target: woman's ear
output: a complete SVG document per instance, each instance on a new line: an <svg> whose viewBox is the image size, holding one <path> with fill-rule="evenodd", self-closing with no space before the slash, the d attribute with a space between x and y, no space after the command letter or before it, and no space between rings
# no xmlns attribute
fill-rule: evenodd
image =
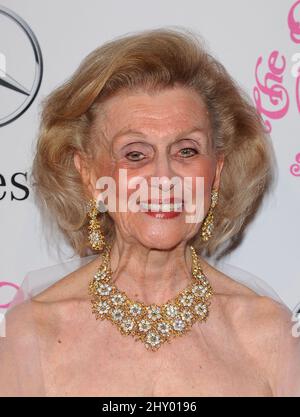
<svg viewBox="0 0 300 417"><path fill-rule="evenodd" d="M84 156L79 152L75 152L74 155L74 164L76 169L79 173L81 177L83 183L87 191L87 194L91 196L92 197L94 197L95 193L95 185L93 179L94 177L92 167L91 165L87 163L87 160L85 156Z"/></svg>
<svg viewBox="0 0 300 417"><path fill-rule="evenodd" d="M215 178L213 186L213 188L218 189L219 189L220 180L221 176L221 173L223 168L224 162L224 158L225 160L224 154L221 154L218 158L217 162Z"/></svg>

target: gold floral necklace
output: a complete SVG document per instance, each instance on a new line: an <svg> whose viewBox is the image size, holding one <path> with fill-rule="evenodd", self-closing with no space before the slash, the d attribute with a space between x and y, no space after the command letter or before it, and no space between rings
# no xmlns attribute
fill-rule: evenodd
<svg viewBox="0 0 300 417"><path fill-rule="evenodd" d="M103 261L93 278L89 284L89 294L91 295L92 311L96 316L96 319L107 319L117 326L122 335L130 335L143 342L146 348L155 351L165 342L170 342L171 337L181 336L189 331L194 323L198 321L201 322L207 319L209 312L210 299L213 293L211 286L203 272L197 255L195 250L191 245L192 265L192 278L191 283L174 298L161 305L154 304L146 305L142 302L136 300L132 300L122 291L117 288L112 282L112 273L110 265L110 247L108 246L103 254Z"/></svg>

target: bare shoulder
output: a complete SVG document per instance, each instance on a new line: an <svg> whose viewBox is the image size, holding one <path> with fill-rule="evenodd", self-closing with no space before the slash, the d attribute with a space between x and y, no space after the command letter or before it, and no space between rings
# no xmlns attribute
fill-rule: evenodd
<svg viewBox="0 0 300 417"><path fill-rule="evenodd" d="M267 295L260 295L243 283L236 280L213 267L206 262L205 262L203 270L212 285L215 294L219 302L224 310L231 310L232 317L237 321L250 318L254 319L271 320L284 320L288 317L290 317L290 311L286 306Z"/></svg>
<svg viewBox="0 0 300 417"><path fill-rule="evenodd" d="M205 270L214 290L215 295L212 300L214 304L218 316L223 318L230 327L239 337L240 341L251 354L258 357L265 355L265 359L270 355L275 355L277 350L280 337L283 333L287 334L291 334L292 324L292 314L288 307L268 296L261 296L251 289L207 264Z"/></svg>
<svg viewBox="0 0 300 417"><path fill-rule="evenodd" d="M69 300L80 300L86 298L87 292L88 284L99 263L99 259L95 259L90 262L82 266L76 270L56 281L50 286L32 298L34 302L42 304L49 304L54 303L65 302Z"/></svg>
<svg viewBox="0 0 300 417"><path fill-rule="evenodd" d="M30 302L27 301L10 308L6 313L4 318L5 322L5 336L2 340L7 340L7 337L17 334L24 336L26 335L26 326L30 323L32 326L32 317L33 319L32 310L32 306Z"/></svg>
<svg viewBox="0 0 300 417"><path fill-rule="evenodd" d="M258 373L260 378L267 382L274 396L300 396L300 338L295 335L295 328L300 326L293 319L293 314L287 306L267 296L261 296L237 282L232 282L229 276L218 277L221 281L222 291L217 293L215 300L219 315L224 317L224 322L229 325L225 327L228 338L228 334L237 341L238 351L242 351L251 362Z"/></svg>
<svg viewBox="0 0 300 417"><path fill-rule="evenodd" d="M39 333L54 332L63 317L67 320L74 316L79 306L83 305L88 298L88 284L95 269L97 261L94 260L56 281L49 287L28 300L17 305L11 308L5 316L6 326L6 332L11 340L20 341L30 340L33 334L38 331Z"/></svg>
<svg viewBox="0 0 300 417"><path fill-rule="evenodd" d="M10 308L6 313L4 319L4 337L0 337L0 362L8 360L8 357L12 355L16 352L21 352L25 357L32 352L36 346L36 328L35 313L33 305L29 300Z"/></svg>

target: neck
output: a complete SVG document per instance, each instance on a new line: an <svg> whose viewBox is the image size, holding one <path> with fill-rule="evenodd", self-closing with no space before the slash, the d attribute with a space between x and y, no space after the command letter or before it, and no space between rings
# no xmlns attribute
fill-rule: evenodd
<svg viewBox="0 0 300 417"><path fill-rule="evenodd" d="M113 273L113 281L121 291L125 291L128 297L141 301L147 304L161 304L166 302L171 298L175 296L187 286L191 280L191 255L189 247L184 241L171 250L160 250L147 248L137 243L129 243L117 238L111 250L111 266Z"/></svg>

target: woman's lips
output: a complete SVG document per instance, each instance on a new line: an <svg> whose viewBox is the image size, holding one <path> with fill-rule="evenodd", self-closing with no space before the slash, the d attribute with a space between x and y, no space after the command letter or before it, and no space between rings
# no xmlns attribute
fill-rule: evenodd
<svg viewBox="0 0 300 417"><path fill-rule="evenodd" d="M171 219L177 217L182 213L180 212L174 212L176 211L170 212L156 212L148 211L144 213L147 214L149 216L153 217L157 219Z"/></svg>
<svg viewBox="0 0 300 417"><path fill-rule="evenodd" d="M171 198L169 202L155 202L151 201L147 202L140 202L141 211L150 216L159 219L170 219L176 217L180 215L183 209L183 201L175 201Z"/></svg>
<svg viewBox="0 0 300 417"><path fill-rule="evenodd" d="M182 201L180 202L160 203L156 203L150 202L152 203L146 202L140 202L140 208L144 211L149 212L147 211L156 212L178 212L182 211L183 207L183 203Z"/></svg>

